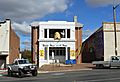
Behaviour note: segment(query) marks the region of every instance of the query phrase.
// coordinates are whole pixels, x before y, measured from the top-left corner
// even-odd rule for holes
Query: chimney
[[[74,22],[77,23],[77,16],[74,16]]]

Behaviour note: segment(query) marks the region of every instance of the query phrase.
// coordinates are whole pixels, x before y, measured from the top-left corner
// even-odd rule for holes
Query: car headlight
[[[33,68],[36,68],[36,66],[33,66]]]
[[[26,67],[25,65],[24,69],[28,69],[27,65]]]

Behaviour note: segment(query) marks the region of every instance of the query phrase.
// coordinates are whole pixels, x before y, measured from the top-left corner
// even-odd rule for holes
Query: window
[[[44,38],[47,38],[47,29],[44,29]]]
[[[54,38],[55,33],[58,32],[59,33],[61,38],[65,38],[65,29],[50,29],[49,32],[49,38]]]
[[[45,60],[47,60],[47,47],[45,47]]]
[[[68,54],[68,60],[70,60],[70,47],[67,48]]]
[[[19,60],[19,62],[18,60],[19,64],[29,64],[29,61],[27,60]]]
[[[18,65],[17,61],[16,60],[14,64],[17,65]]]
[[[70,38],[70,29],[67,29],[67,38]]]
[[[60,38],[70,38],[70,29],[44,29],[44,38],[55,38],[55,34],[57,32],[57,34],[59,34]],[[47,30],[49,30],[49,36],[47,37],[47,35],[48,33],[47,33]],[[66,32],[68,32],[66,33]],[[67,35],[66,34],[67,34]]]
[[[116,57],[112,57],[112,60],[120,60]]]
[[[49,56],[52,56],[52,52],[54,52],[54,55],[57,56],[65,56],[66,54],[66,48],[64,47],[50,47],[49,50]]]

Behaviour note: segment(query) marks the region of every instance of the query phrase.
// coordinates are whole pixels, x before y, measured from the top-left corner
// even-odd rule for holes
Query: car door
[[[12,70],[16,72],[18,71],[18,62],[16,60],[12,67]]]

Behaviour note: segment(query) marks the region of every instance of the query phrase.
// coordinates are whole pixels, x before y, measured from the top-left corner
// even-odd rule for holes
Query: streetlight
[[[115,41],[115,54],[117,57],[117,42],[116,29],[116,11],[115,10],[120,4],[119,4],[115,6],[113,6],[113,15],[114,25],[114,29]]]

